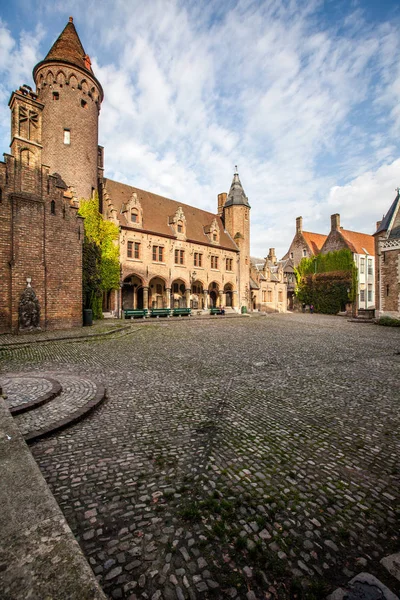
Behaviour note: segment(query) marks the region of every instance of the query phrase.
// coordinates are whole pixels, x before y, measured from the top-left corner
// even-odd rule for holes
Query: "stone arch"
[[[208,289],[209,301],[209,305],[211,308],[219,306],[220,302],[220,293],[219,295],[220,286],[218,282],[214,281],[213,281],[209,284]]]
[[[66,77],[65,73],[61,70],[57,72],[56,79],[58,85],[62,86],[64,85],[66,81]]]
[[[140,276],[135,273],[131,273],[123,279],[122,288],[122,310],[131,309],[143,309],[143,280]]]
[[[205,286],[204,282],[197,278],[192,281],[191,290],[191,295],[190,300],[191,308],[195,310],[203,309],[205,305],[204,298],[204,286]]]
[[[46,84],[48,85],[52,85],[54,82],[54,76],[52,71],[50,69],[46,74]]]
[[[167,308],[168,303],[167,292],[167,284],[165,278],[156,274],[155,276],[150,279],[149,283],[148,300],[149,308]]]
[[[70,86],[73,90],[77,89],[78,85],[78,81],[76,76],[72,73],[69,78],[69,80],[68,82]]]
[[[85,94],[87,94],[89,90],[89,87],[86,79],[83,79],[80,84],[82,91]]]
[[[190,291],[187,282],[182,278],[178,278],[173,280],[171,284],[171,307],[176,308],[184,308],[189,307],[190,301]]]
[[[232,283],[229,282],[225,284],[223,289],[223,293],[225,297],[225,306],[228,307],[232,308],[234,306],[233,297],[234,287]]]

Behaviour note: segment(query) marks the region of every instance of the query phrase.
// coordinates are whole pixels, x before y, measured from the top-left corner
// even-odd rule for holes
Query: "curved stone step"
[[[88,379],[60,373],[57,377],[62,389],[61,393],[49,402],[30,411],[15,416],[15,420],[23,436],[27,442],[31,442],[70,425],[80,420],[104,400],[106,394],[104,386],[96,384]]]
[[[16,415],[36,408],[52,400],[61,393],[62,388],[59,382],[49,377],[44,377],[28,375],[11,375],[1,379],[1,385],[4,393],[7,397],[5,400],[11,414]]]

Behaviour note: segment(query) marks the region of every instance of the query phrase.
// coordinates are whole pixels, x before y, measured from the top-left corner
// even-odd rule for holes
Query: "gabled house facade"
[[[396,318],[400,318],[400,192],[397,188],[397,194],[391,206],[381,222],[377,222],[377,229],[374,235],[377,265],[376,274],[376,316],[388,315]]]
[[[278,262],[276,256],[274,248],[270,248],[268,256],[264,259],[260,259],[251,257],[250,281],[251,293],[251,310],[256,310],[262,312],[286,312],[288,306],[287,293],[287,289],[282,262]]]

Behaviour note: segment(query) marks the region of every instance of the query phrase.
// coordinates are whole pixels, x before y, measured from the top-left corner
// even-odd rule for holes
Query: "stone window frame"
[[[182,249],[175,249],[174,254],[174,259],[175,265],[184,265],[185,263],[185,251]]]
[[[164,246],[154,245],[152,247],[152,258],[153,262],[159,262],[164,263]]]
[[[366,258],[362,257],[360,259],[360,274],[365,274],[365,259]]]
[[[373,262],[371,258],[368,258],[367,263],[367,274],[369,275],[373,275]]]
[[[364,289],[360,289],[360,302],[365,302],[365,291]]]
[[[226,271],[232,272],[233,270],[233,259],[231,258],[226,258]]]
[[[211,255],[210,260],[211,258],[211,269],[215,270],[219,270],[218,267],[218,261],[219,257],[216,255]]]
[[[201,269],[202,265],[203,253],[198,252],[194,252],[194,256],[193,263],[195,267],[200,267]]]
[[[127,258],[135,260],[141,260],[141,243],[133,240],[128,240],[127,245]]]

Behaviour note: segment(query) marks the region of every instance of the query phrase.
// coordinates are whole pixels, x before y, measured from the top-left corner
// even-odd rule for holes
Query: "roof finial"
[[[69,22],[72,23],[73,23],[73,18],[71,15],[69,18]]]
[[[236,164],[235,167],[235,174],[234,172],[235,175],[238,174],[238,168]]]

